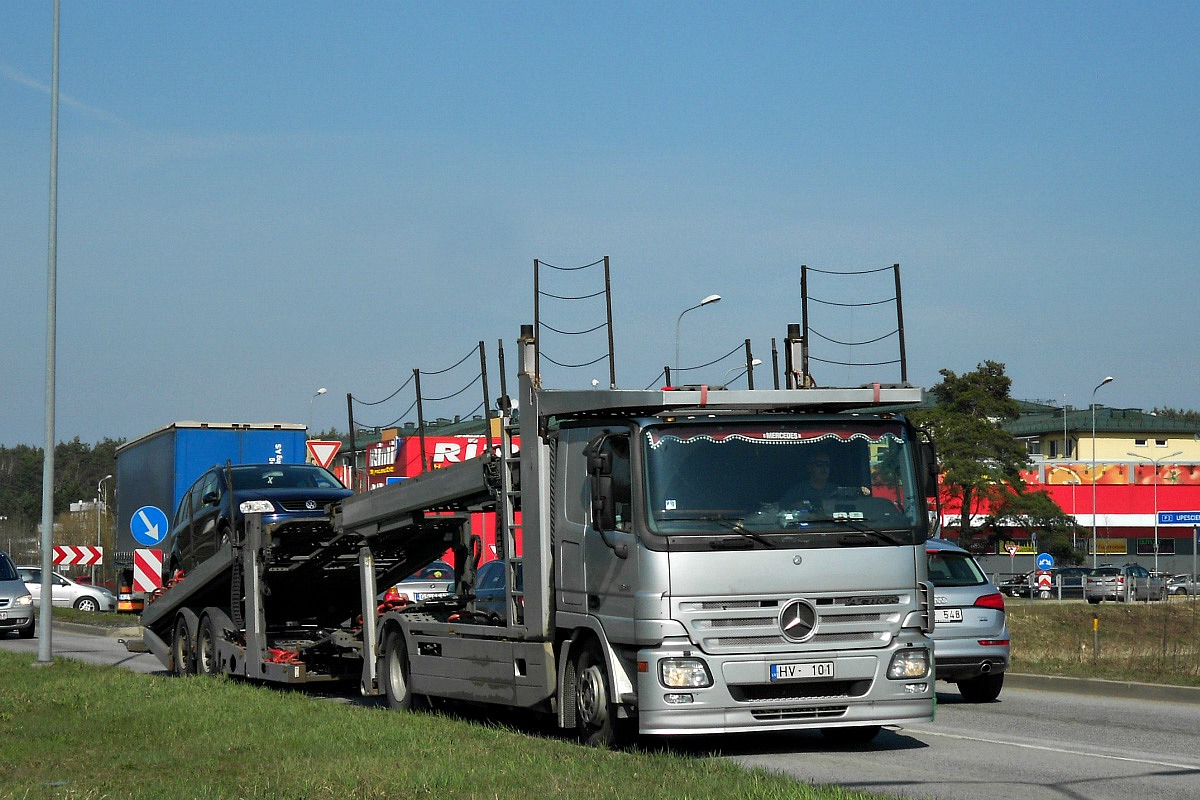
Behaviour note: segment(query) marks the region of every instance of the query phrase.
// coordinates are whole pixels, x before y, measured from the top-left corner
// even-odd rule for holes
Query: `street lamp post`
[[[308,430],[311,436],[313,407],[312,405],[315,398],[327,393],[327,387],[322,387],[318,389],[310,399],[310,411],[308,423]]]
[[[107,475],[98,482],[96,507],[97,515],[97,548],[102,548],[102,512],[103,484],[114,476],[110,474]],[[93,585],[96,583],[96,568],[94,563],[91,570],[91,578]]]
[[[1181,455],[1183,451],[1178,451],[1156,459],[1142,454],[1128,452],[1127,455],[1149,461],[1154,466],[1153,483],[1153,504],[1154,524],[1153,528],[1154,544],[1154,560],[1155,572],[1159,571],[1159,536],[1157,490],[1159,482],[1159,466],[1162,461]]]
[[[741,370],[732,379],[737,380],[751,368],[759,366],[763,363],[761,359],[753,358],[748,366],[744,365],[733,367],[726,371],[723,380],[723,385],[727,386],[730,382],[729,377],[730,373],[736,370]]]
[[[1097,554],[1097,521],[1096,460],[1096,406],[1095,399],[1097,390],[1115,379],[1111,376],[1106,376],[1093,390],[1091,398],[1091,412],[1092,432],[1091,443],[1092,453],[1090,474],[1092,485],[1092,515],[1093,519],[1092,530],[1092,542],[1093,568],[1098,567]]]
[[[705,297],[699,304],[684,309],[679,315],[677,319],[675,347],[675,370],[678,375],[680,368],[680,326],[683,316],[688,312],[719,301],[722,299],[720,295],[712,294]],[[677,378],[672,379],[677,381]]]

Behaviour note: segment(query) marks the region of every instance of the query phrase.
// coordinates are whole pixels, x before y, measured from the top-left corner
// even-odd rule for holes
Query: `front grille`
[[[845,699],[864,696],[869,690],[872,681],[866,680],[857,681],[828,681],[797,683],[754,684],[730,685],[729,690],[734,700],[738,702],[756,703],[821,699]]]
[[[767,653],[788,653],[826,649],[874,649],[888,646],[898,633],[904,616],[915,609],[913,594],[883,593],[866,593],[848,596],[806,596],[816,611],[816,635],[800,645],[784,637],[780,628],[779,615],[785,604],[796,596],[764,596],[759,598],[730,600],[707,598],[685,598],[678,601],[675,612],[700,647],[708,654]]]
[[[2,598],[4,599],[0,599],[0,608],[8,608],[11,604],[11,600],[6,598]]]
[[[316,506],[313,510],[306,507],[307,500],[302,499],[288,499],[274,501],[287,512],[300,513],[307,512],[315,515],[324,513],[326,502],[322,501],[316,501]]]
[[[751,713],[756,720],[765,721],[784,721],[822,719],[829,719],[843,716],[847,710],[847,706],[841,705],[834,706],[802,707],[788,707],[764,709],[752,709]]]

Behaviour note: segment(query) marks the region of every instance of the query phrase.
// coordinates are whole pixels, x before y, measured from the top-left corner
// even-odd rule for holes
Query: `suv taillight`
[[[994,593],[979,597],[974,603],[974,606],[979,607],[995,609],[1003,612],[1005,609],[1005,604],[1003,595],[999,593]]]

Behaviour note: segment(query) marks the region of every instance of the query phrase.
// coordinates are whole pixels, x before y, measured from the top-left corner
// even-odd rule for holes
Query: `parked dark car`
[[[1085,579],[1091,569],[1080,566],[1069,566],[1045,571],[1035,570],[1010,577],[998,584],[999,590],[1006,595],[1013,597],[1037,597],[1042,599],[1063,598],[1082,598],[1084,594]],[[1039,580],[1043,572],[1049,573],[1050,587],[1046,589]]]
[[[998,589],[1004,594],[1013,597],[1031,597],[1033,592],[1033,579],[1036,573],[1032,571],[1013,575],[997,584]]]
[[[275,525],[274,536],[285,537],[326,525],[326,506],[354,494],[325,469],[312,464],[252,464],[211,468],[193,483],[180,502],[163,548],[168,553],[164,578],[170,579],[180,570],[186,573],[219,551],[231,537],[231,531],[243,531],[244,522],[241,504],[255,500],[265,525]]]

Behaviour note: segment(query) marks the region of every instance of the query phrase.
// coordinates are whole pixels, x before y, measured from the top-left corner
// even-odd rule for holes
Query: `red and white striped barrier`
[[[154,549],[136,549],[134,553],[134,572],[133,591],[138,592],[150,593],[162,586],[162,550]]]
[[[84,546],[53,546],[52,551],[52,563],[61,566],[88,566],[99,565],[103,563],[103,548]]]

